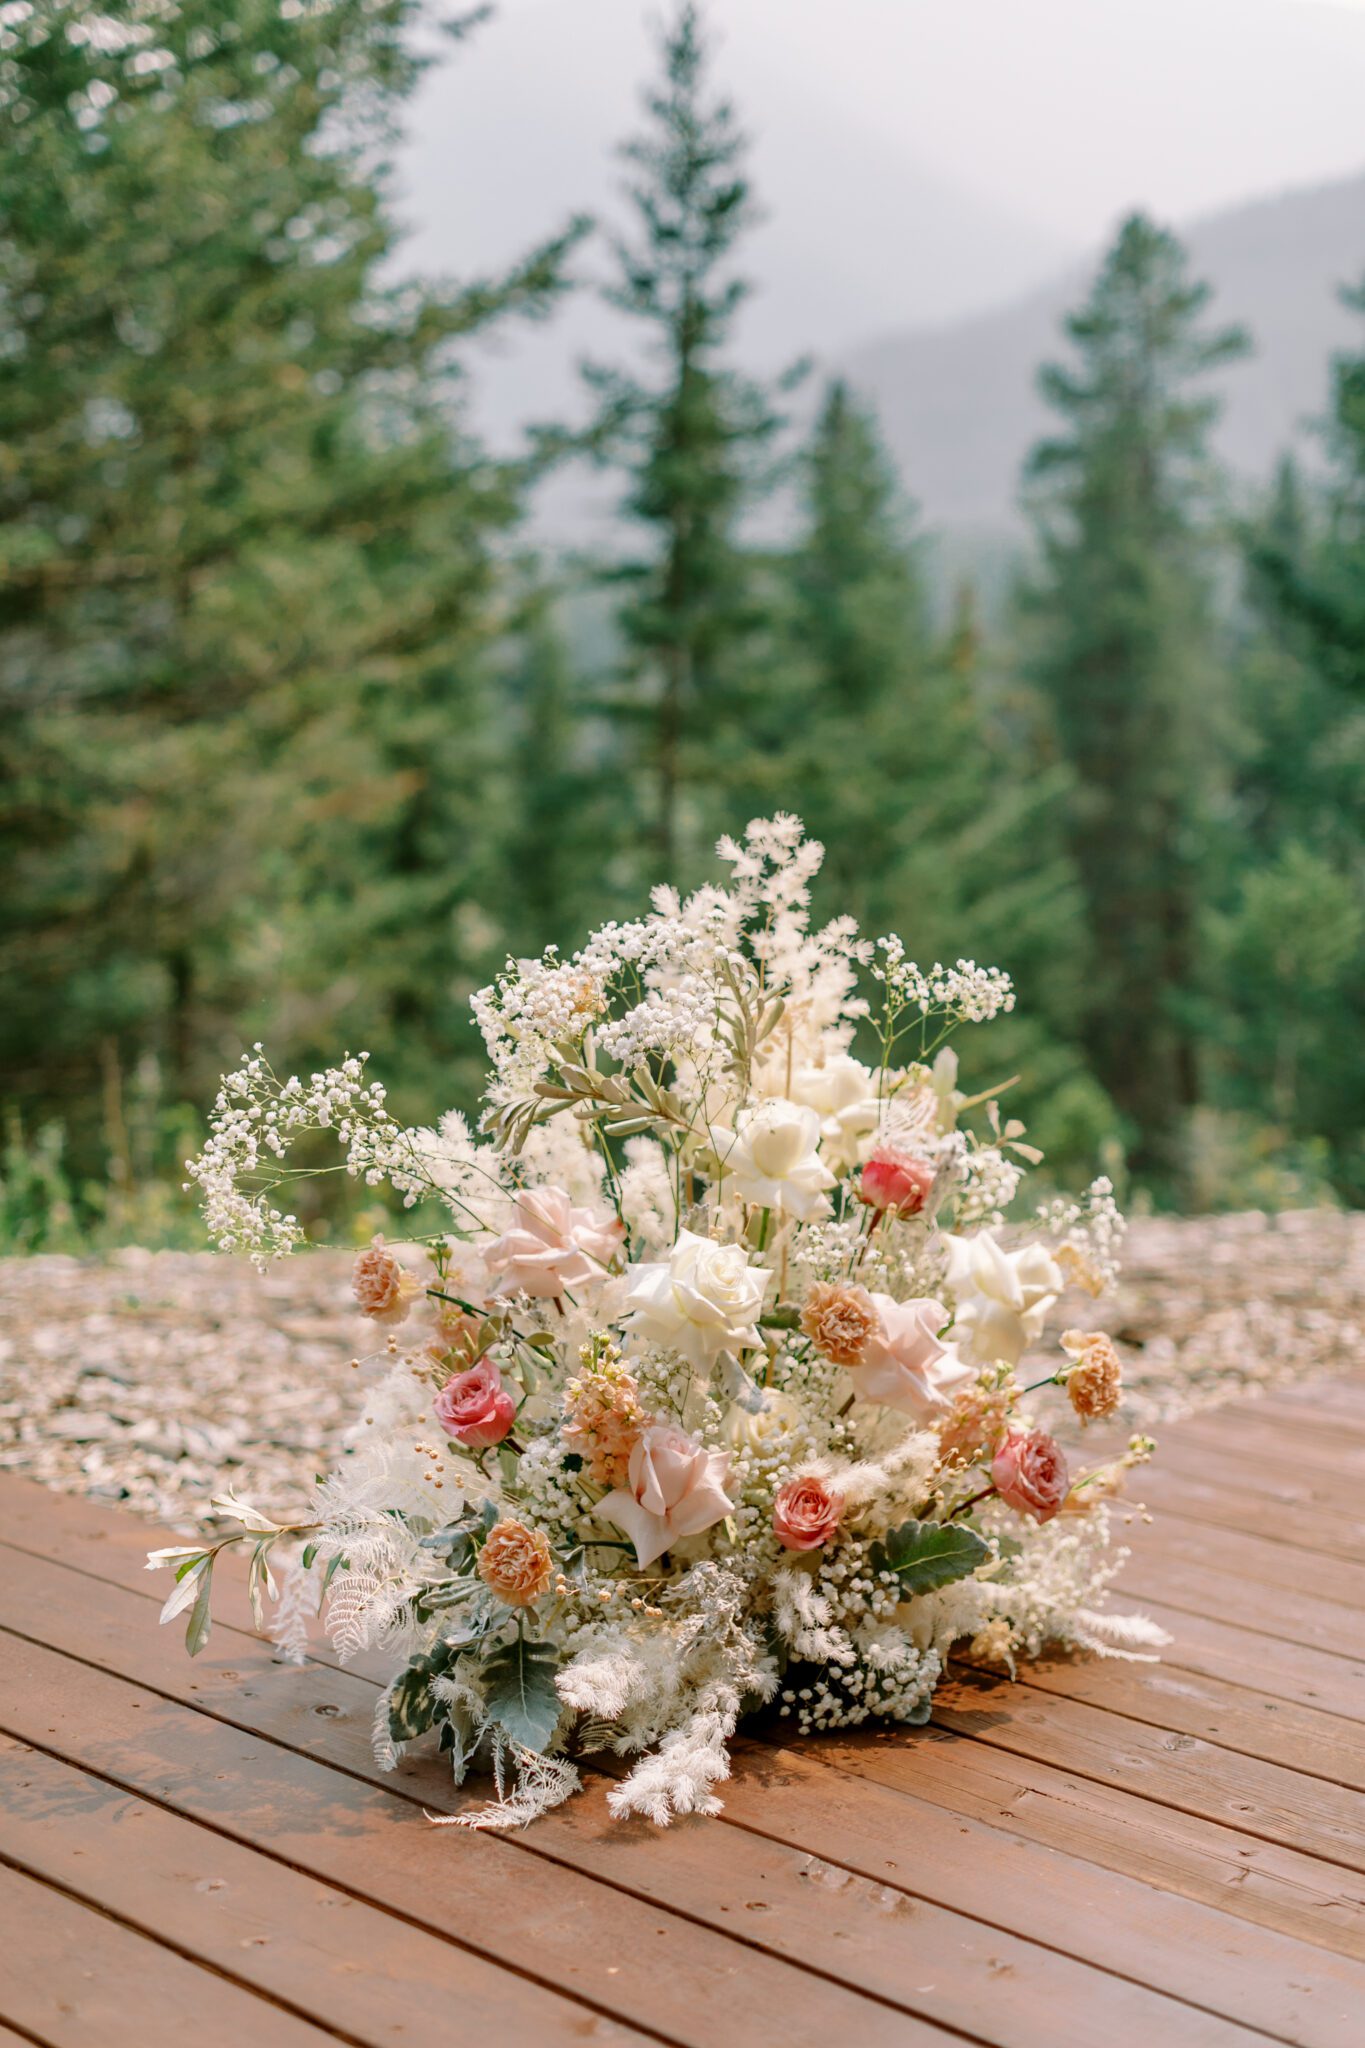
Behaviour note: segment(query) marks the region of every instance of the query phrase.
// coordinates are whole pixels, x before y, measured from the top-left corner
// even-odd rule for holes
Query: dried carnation
[[[811,1288],[801,1314],[801,1328],[822,1354],[838,1365],[852,1367],[860,1363],[867,1343],[880,1327],[880,1317],[869,1293],[861,1286],[850,1283],[816,1283]]]
[[[583,1457],[588,1476],[596,1483],[613,1487],[624,1482],[632,1452],[648,1419],[640,1403],[637,1382],[623,1363],[614,1344],[586,1344],[581,1352],[586,1371],[568,1382],[564,1392],[568,1419],[562,1432],[567,1445]]]
[[[1122,1381],[1121,1362],[1111,1339],[1105,1333],[1070,1330],[1062,1334],[1061,1345],[1075,1361],[1066,1375],[1065,1386],[1074,1411],[1083,1423],[1113,1414],[1120,1404]]]
[[[531,1606],[541,1597],[549,1583],[553,1568],[549,1541],[542,1531],[529,1528],[514,1520],[502,1520],[491,1529],[481,1549],[478,1562],[479,1575],[498,1598],[515,1607]]]
[[[405,1319],[414,1296],[421,1291],[418,1280],[405,1270],[396,1257],[384,1244],[382,1238],[376,1237],[371,1245],[358,1253],[353,1267],[352,1284],[353,1293],[363,1313],[376,1321],[395,1324]]]

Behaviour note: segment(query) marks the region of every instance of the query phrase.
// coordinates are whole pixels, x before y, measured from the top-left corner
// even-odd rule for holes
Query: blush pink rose
[[[931,1163],[890,1145],[880,1145],[873,1151],[860,1172],[857,1192],[861,1201],[881,1212],[890,1211],[901,1217],[913,1216],[923,1209],[936,1177],[936,1169]]]
[[[735,1504],[724,1490],[730,1470],[725,1453],[700,1445],[684,1431],[670,1424],[652,1423],[642,1430],[629,1456],[627,1485],[606,1495],[598,1505],[598,1514],[622,1529],[635,1545],[639,1567],[647,1567],[680,1538],[698,1534],[728,1516]]]
[[[930,1298],[915,1298],[899,1303],[886,1294],[873,1293],[870,1298],[878,1317],[877,1327],[865,1341],[859,1364],[848,1368],[850,1379],[859,1397],[901,1411],[924,1423],[942,1413],[958,1390],[974,1380],[975,1374],[937,1334],[948,1320],[945,1306]]]
[[[437,1395],[432,1408],[436,1419],[451,1439],[471,1449],[484,1449],[502,1442],[512,1428],[517,1403],[504,1384],[496,1365],[487,1357],[467,1371],[455,1375]]]
[[[991,1467],[991,1479],[998,1493],[1008,1506],[1042,1524],[1057,1515],[1068,1493],[1070,1484],[1067,1462],[1061,1448],[1045,1430],[1025,1431],[1016,1427],[1009,1430],[996,1452]]]
[[[622,1244],[624,1229],[618,1220],[600,1221],[589,1208],[574,1206],[565,1190],[552,1185],[520,1190],[515,1199],[515,1223],[482,1254],[491,1273],[504,1275],[506,1289],[549,1299],[602,1277]]]
[[[773,1528],[784,1549],[796,1551],[812,1550],[830,1541],[836,1533],[844,1508],[843,1496],[829,1488],[819,1478],[807,1476],[790,1479],[777,1491],[773,1508]]]

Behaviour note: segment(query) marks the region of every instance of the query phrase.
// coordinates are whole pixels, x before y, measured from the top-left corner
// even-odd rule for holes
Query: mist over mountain
[[[1214,437],[1215,449],[1235,480],[1250,483],[1266,479],[1279,455],[1291,446],[1310,467],[1318,454],[1311,425],[1325,411],[1329,356],[1348,343],[1360,323],[1339,302],[1338,287],[1365,277],[1365,172],[1344,180],[1249,202],[1180,227],[1196,275],[1214,286],[1210,319],[1242,322],[1251,332],[1254,354],[1225,373],[1218,386],[1225,408]],[[1029,447],[1049,426],[1050,416],[1036,391],[1036,372],[1042,361],[1067,355],[1061,320],[1086,294],[1100,252],[1048,282],[983,315],[892,334],[847,354],[839,365],[874,403],[905,482],[930,525],[950,531],[1002,532],[1016,525],[1020,467]]]

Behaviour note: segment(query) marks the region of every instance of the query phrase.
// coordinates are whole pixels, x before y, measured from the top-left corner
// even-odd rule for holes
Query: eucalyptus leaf
[[[389,1699],[388,1722],[390,1734],[395,1742],[411,1741],[430,1730],[445,1713],[444,1703],[434,1697],[431,1689],[433,1679],[446,1673],[456,1653],[451,1646],[442,1642],[431,1651],[414,1657],[394,1685]]]
[[[554,1682],[560,1654],[554,1645],[529,1641],[519,1634],[512,1642],[496,1646],[483,1660],[481,1676],[488,1714],[515,1743],[534,1751],[543,1751],[553,1735],[561,1714],[561,1702]]]
[[[990,1547],[977,1532],[960,1524],[940,1524],[910,1520],[889,1532],[884,1540],[873,1546],[872,1559],[874,1570],[895,1572],[907,1594],[924,1593],[967,1576],[992,1558]]]

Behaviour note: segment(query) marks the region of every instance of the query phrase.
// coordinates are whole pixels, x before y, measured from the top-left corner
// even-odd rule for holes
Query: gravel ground
[[[370,1339],[349,1303],[345,1254],[298,1255],[260,1278],[247,1263],[218,1256],[127,1250],[99,1262],[52,1256],[0,1262],[0,1468],[128,1509],[164,1526],[186,1528],[205,1519],[209,1497],[227,1483],[277,1511],[299,1504],[357,1411],[358,1381],[349,1361]],[[1348,1369],[1365,1361],[1365,1213],[1294,1212],[1134,1222],[1118,1301],[1068,1303],[1067,1319],[1114,1333],[1125,1356],[1129,1422],[1145,1428],[1248,1389]]]

